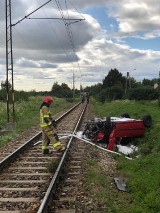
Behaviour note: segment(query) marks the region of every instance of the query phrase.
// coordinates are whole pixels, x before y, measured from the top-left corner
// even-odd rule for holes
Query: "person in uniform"
[[[61,152],[65,150],[65,147],[62,145],[56,132],[56,122],[53,118],[49,108],[52,102],[53,102],[53,98],[49,96],[46,96],[43,101],[43,102],[40,107],[40,125],[42,132],[42,150],[43,154],[49,154],[49,147],[50,141],[52,144],[54,149]]]

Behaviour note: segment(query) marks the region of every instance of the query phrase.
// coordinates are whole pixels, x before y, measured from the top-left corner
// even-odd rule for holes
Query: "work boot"
[[[63,152],[65,149],[66,148],[62,145],[60,145],[55,148],[58,152]]]
[[[49,154],[49,149],[44,149],[43,152],[43,154]]]
[[[61,152],[62,152],[66,149],[65,148],[62,144],[61,147],[59,150]]]

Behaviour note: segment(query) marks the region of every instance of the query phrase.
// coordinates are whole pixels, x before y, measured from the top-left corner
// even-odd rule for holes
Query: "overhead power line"
[[[60,13],[66,29],[66,31],[68,35],[69,40],[73,51],[77,59],[78,69],[79,67],[80,75],[81,73],[80,66],[78,60],[78,58],[77,58],[74,44],[74,40],[72,31],[71,26],[71,21],[70,23],[71,18],[70,20],[68,12],[67,4],[66,0],[65,1],[66,7],[68,18],[65,18],[65,16],[61,6],[59,0],[55,0],[56,3]],[[85,20],[84,18],[80,20]],[[67,21],[68,19],[68,23]]]
[[[14,90],[13,71],[13,63],[12,44],[12,28],[21,22],[25,19],[62,19],[64,22],[69,39],[70,42],[74,53],[75,53],[73,38],[71,27],[70,25],[76,22],[81,21],[86,19],[83,18],[79,19],[69,18],[65,18],[64,14],[59,1],[57,0],[55,0],[56,3],[58,7],[59,11],[61,15],[61,18],[27,18],[37,11],[46,5],[53,0],[49,0],[45,3],[40,6],[36,9],[31,12],[27,15],[22,18],[16,22],[17,23],[12,24],[11,11],[11,0],[6,0],[6,68],[7,72],[6,76],[7,88],[7,118],[8,124],[10,121],[10,114],[9,103],[10,97],[9,97],[11,94],[12,106],[12,111],[13,123],[15,123],[15,119],[14,100]],[[9,82],[11,82],[11,84],[12,94],[9,93]],[[65,0],[66,6],[67,9],[67,4]]]
[[[63,18],[67,21],[75,21],[73,22],[67,23],[66,25],[75,23],[86,19],[82,19],[70,18]],[[41,17],[37,18],[29,18],[31,17],[25,19],[42,19],[40,20],[47,19],[51,19],[60,20],[64,20],[61,18],[53,18],[55,17],[51,18],[39,18]]]
[[[48,1],[33,11],[27,15],[25,16],[14,24],[10,25],[13,26],[15,26],[16,25],[25,19],[27,19],[27,17],[28,17],[33,14],[33,13],[37,11],[41,8],[53,0],[50,0]]]

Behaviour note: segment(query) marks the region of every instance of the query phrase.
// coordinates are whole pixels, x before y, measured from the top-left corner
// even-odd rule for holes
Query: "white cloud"
[[[80,54],[80,58],[85,58],[85,60],[82,66],[86,67],[87,71],[90,67],[91,72],[93,69],[93,67],[97,67],[98,70],[99,68],[99,73],[101,73],[101,76],[105,76],[111,68],[118,68],[123,75],[126,75],[127,72],[132,70],[136,67],[136,71],[134,71],[133,76],[134,74],[137,80],[142,80],[144,77],[149,78],[151,73],[150,68],[152,71],[152,76],[156,76],[156,71],[157,71],[154,65],[155,64],[157,59],[160,59],[160,52],[149,50],[145,50],[131,49],[129,46],[125,45],[117,44],[107,40],[103,39],[101,40],[95,40],[91,42],[86,45],[86,50],[79,53]],[[150,64],[150,66],[147,65]],[[89,64],[90,61],[90,66]]]
[[[149,30],[155,30],[160,27],[160,21],[159,23],[160,15],[160,5],[158,0],[152,0],[154,1],[148,0],[143,0],[141,1],[137,0],[131,1],[133,0],[122,0],[121,2],[117,3],[116,10],[115,9],[110,11],[110,16],[114,16],[119,24],[120,33],[121,32],[125,33],[138,32],[136,31],[141,32]]]
[[[61,5],[63,9],[63,16],[75,18],[85,18],[85,20],[64,27],[63,20],[39,20],[25,19],[19,23],[17,22],[33,11],[47,1],[43,0],[39,1],[35,0],[13,0],[12,7],[12,24],[17,23],[13,28],[13,48],[15,89],[24,89],[29,90],[33,89],[40,90],[50,90],[54,82],[62,83],[66,83],[72,86],[73,70],[77,78],[76,85],[79,89],[79,83],[83,80],[85,86],[101,82],[111,68],[116,68],[125,76],[127,71],[130,71],[136,68],[132,74],[138,81],[144,78],[152,78],[158,75],[160,64],[160,51],[146,50],[131,47],[130,45],[125,43],[124,37],[133,37],[147,39],[155,38],[160,36],[159,26],[160,10],[159,0],[133,0],[76,0],[76,2],[72,0],[67,1],[68,12],[66,12],[66,4]],[[107,13],[111,18],[115,19],[118,26],[119,31],[115,32],[116,27],[112,22],[110,25],[113,30],[109,32],[103,29],[97,19],[94,19],[90,14],[82,13],[84,9],[92,9],[105,6]],[[0,1],[0,35],[1,39],[0,44],[0,81],[5,79],[5,11],[4,6],[5,1]],[[61,17],[55,1],[53,1],[48,4],[29,17],[42,18]],[[73,5],[81,12],[81,14],[76,11]],[[69,42],[72,37],[73,43]]]

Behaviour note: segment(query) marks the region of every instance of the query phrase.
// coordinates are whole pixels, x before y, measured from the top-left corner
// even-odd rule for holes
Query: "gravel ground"
[[[115,185],[113,181],[113,177],[115,177],[116,173],[116,162],[113,157],[113,154],[107,152],[97,148],[96,147],[89,144],[86,144],[86,151],[84,154],[84,161],[87,160],[91,160],[96,162],[100,165],[101,171],[106,177],[109,183],[109,187],[111,188],[115,188]],[[99,208],[98,205],[93,198],[92,194],[88,191],[86,191],[85,186],[84,188],[86,173],[86,168],[84,165],[83,172],[82,176],[83,174],[82,180],[83,184],[80,186],[78,195],[77,196],[77,200],[76,213],[85,213],[94,212],[99,213],[106,212],[105,208],[107,207],[102,205]],[[85,122],[86,122],[96,117],[92,112],[91,107],[93,106],[89,106],[88,109],[88,111],[86,113],[86,118]],[[94,190],[94,186],[93,184],[93,188]],[[103,210],[104,208],[104,212]]]

